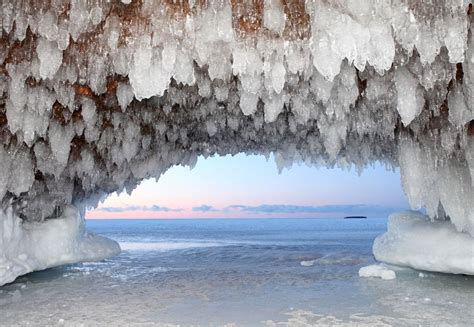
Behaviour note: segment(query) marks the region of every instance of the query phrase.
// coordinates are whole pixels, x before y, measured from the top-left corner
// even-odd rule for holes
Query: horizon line
[[[146,218],[148,217],[140,218],[131,218],[115,217],[111,218],[107,217],[93,218],[89,218],[85,217],[85,220],[270,220],[287,219],[291,220],[302,219],[345,219],[346,216],[342,216],[338,217],[179,217],[181,218],[176,217],[172,218],[168,217],[154,218]],[[389,217],[388,216],[365,216],[364,220],[365,219],[381,219]]]

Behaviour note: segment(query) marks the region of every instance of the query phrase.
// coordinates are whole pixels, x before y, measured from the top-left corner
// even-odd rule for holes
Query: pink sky
[[[301,206],[350,205],[359,204],[403,208],[409,208],[400,185],[399,173],[388,171],[379,164],[368,168],[359,176],[356,172],[337,168],[331,169],[308,167],[304,165],[295,165],[279,174],[273,161],[268,161],[262,156],[248,156],[241,154],[235,156],[200,158],[195,168],[191,170],[187,167],[178,166],[172,168],[163,175],[158,182],[151,180],[144,181],[129,195],[125,193],[113,194],[100,204],[98,209],[87,212],[86,218],[90,219],[127,218],[229,218],[300,217],[327,217],[332,214],[328,212],[321,213],[317,210],[310,212],[304,209],[296,213],[288,212],[233,210],[225,209],[230,206],[241,205],[256,207],[267,204]],[[203,205],[213,206],[211,211],[197,211],[192,209]],[[139,210],[154,206],[165,207],[169,211],[157,210]],[[340,216],[340,212],[332,215]]]
[[[278,214],[260,214],[242,213],[237,211],[226,213],[221,211],[211,212],[194,212],[191,210],[185,210],[178,212],[164,212],[144,211],[140,210],[134,211],[127,211],[119,213],[113,212],[103,212],[98,210],[89,212],[86,217],[89,219],[137,219],[135,218],[143,219],[174,219],[178,218],[185,219],[212,218],[292,218],[291,215],[295,218],[309,218],[324,217],[320,214],[284,214],[286,215]]]

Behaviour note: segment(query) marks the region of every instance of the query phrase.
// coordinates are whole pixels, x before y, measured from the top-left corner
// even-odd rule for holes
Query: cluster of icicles
[[[284,0],[240,1],[80,0],[20,1],[2,1],[0,8],[0,198],[3,207],[27,222],[59,217],[71,203],[82,209],[95,205],[109,193],[124,190],[131,191],[142,179],[159,176],[173,164],[193,165],[199,156],[236,153],[275,154],[279,169],[297,161],[315,165],[364,167],[374,161],[382,161],[389,167],[400,166],[405,190],[414,208],[425,208],[432,219],[450,219],[458,231],[474,235],[474,48],[472,1],[463,0],[444,1],[443,5],[406,0],[383,1],[369,0],[308,1]]]

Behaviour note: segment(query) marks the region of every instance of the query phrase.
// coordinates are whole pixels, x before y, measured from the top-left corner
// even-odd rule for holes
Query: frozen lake
[[[386,219],[313,219],[267,220],[91,220],[87,222],[89,230],[119,241],[123,250],[122,255],[97,263],[76,264],[34,273],[21,277],[14,283],[0,288],[0,324],[67,325],[141,324],[160,325],[217,325],[234,324],[238,326],[305,326],[322,324],[455,325],[472,325],[474,321],[474,278],[465,276],[424,273],[408,269],[394,269],[398,275],[395,281],[358,277],[359,268],[374,262],[371,249],[374,238],[386,230]]]

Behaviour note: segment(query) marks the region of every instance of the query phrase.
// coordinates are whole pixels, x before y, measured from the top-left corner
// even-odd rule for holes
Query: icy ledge
[[[373,248],[374,255],[377,260],[396,265],[412,267],[416,269],[439,272],[474,275],[474,238],[467,233],[457,232],[454,225],[447,221],[439,221],[431,222],[428,217],[418,213],[410,212],[392,214],[389,219],[387,232],[376,238]]]
[[[0,211],[0,286],[13,281],[18,277],[27,273],[60,265],[88,261],[98,261],[119,254],[120,250],[118,243],[112,240],[86,232],[83,217],[74,206],[67,206],[59,219],[50,219],[40,223],[23,221],[12,213],[11,206],[5,211]]]

